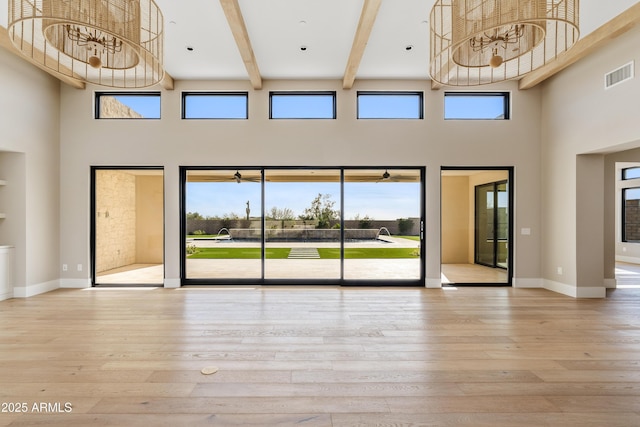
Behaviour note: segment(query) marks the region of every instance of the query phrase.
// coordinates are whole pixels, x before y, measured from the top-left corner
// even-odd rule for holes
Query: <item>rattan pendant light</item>
[[[574,44],[579,38],[579,0],[437,0],[430,14],[430,77],[440,84],[454,86],[468,86],[488,84],[518,78],[551,61]]]
[[[163,15],[153,0],[9,0],[9,17],[8,32],[14,46],[32,61],[36,62],[57,73],[83,81],[104,86],[123,88],[138,88],[151,86],[163,79]]]

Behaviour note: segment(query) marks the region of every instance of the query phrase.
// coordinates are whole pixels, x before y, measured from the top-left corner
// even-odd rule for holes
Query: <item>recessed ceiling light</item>
[[[306,25],[307,22],[304,20],[300,20],[299,23],[299,25],[303,25],[302,26]]]
[[[300,49],[301,51],[305,51],[307,50],[307,46],[303,45],[301,47],[300,45]]]

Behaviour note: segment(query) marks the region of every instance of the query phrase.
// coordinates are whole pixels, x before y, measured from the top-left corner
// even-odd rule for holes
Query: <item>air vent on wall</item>
[[[623,83],[624,81],[632,79],[634,76],[634,63],[633,61],[606,74],[605,75],[605,89],[608,89],[619,84]]]

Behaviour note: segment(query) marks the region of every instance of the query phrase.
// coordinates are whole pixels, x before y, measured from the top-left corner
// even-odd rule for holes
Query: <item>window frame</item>
[[[622,168],[621,171],[621,180],[626,181],[636,179],[640,179],[640,175],[638,176],[631,177],[627,177],[627,171],[630,170],[639,170],[640,172],[640,166],[630,166],[632,167]]]
[[[269,120],[333,120],[337,119],[337,95],[336,91],[269,91]],[[332,112],[331,117],[273,117],[273,98],[279,96],[332,96]]]
[[[183,91],[181,95],[181,119],[186,120],[248,120],[249,116],[249,96],[248,92],[236,91],[225,92],[223,91]],[[195,97],[215,97],[232,96],[243,97],[245,101],[245,112],[244,117],[186,117],[187,98],[192,96]]]
[[[636,240],[628,240],[627,236],[626,205],[627,197],[626,199],[626,194],[628,190],[640,190],[639,186],[630,187],[622,188],[621,195],[621,243],[640,243],[640,239]],[[640,200],[640,199],[630,199],[633,200]]]
[[[356,94],[356,118],[359,120],[424,120],[424,92],[420,91],[358,91]],[[417,117],[360,117],[360,100],[362,95],[363,97],[370,96],[418,96],[419,104]]]
[[[511,93],[508,91],[476,91],[478,92],[470,91],[445,91],[444,95],[443,112],[444,120],[473,120],[496,121],[506,121],[511,120]],[[480,117],[474,118],[455,118],[457,117],[448,118],[446,113],[447,113],[446,103],[447,97],[503,97],[503,112],[504,110],[503,118],[492,118],[494,119]]]
[[[162,116],[162,99],[160,91],[96,91],[94,94],[94,119],[99,120],[160,120]],[[137,118],[129,117],[101,117],[101,102],[100,100],[102,96],[110,96],[114,97],[121,96],[157,98],[159,100],[158,113],[158,117],[141,117]]]

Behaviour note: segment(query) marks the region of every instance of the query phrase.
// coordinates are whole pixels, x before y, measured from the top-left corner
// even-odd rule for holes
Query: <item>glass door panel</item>
[[[497,214],[496,223],[497,221],[497,234],[496,238],[497,242],[496,259],[496,266],[503,268],[508,268],[509,224],[508,187],[507,182],[501,182],[496,184]]]
[[[495,254],[494,249],[494,184],[481,185],[476,187],[476,200],[475,204],[476,208],[475,216],[476,220],[476,225],[475,229],[476,235],[476,241],[475,262],[493,267]]]
[[[265,171],[265,279],[339,280],[341,276],[340,211],[340,183],[341,175],[339,169],[270,169]]]
[[[416,280],[421,278],[421,174],[419,169],[346,169],[344,175],[344,280],[390,281]]]
[[[185,274],[186,279],[261,279],[262,272],[262,171],[257,169],[206,170],[187,170],[185,186],[185,227],[186,231]]]

